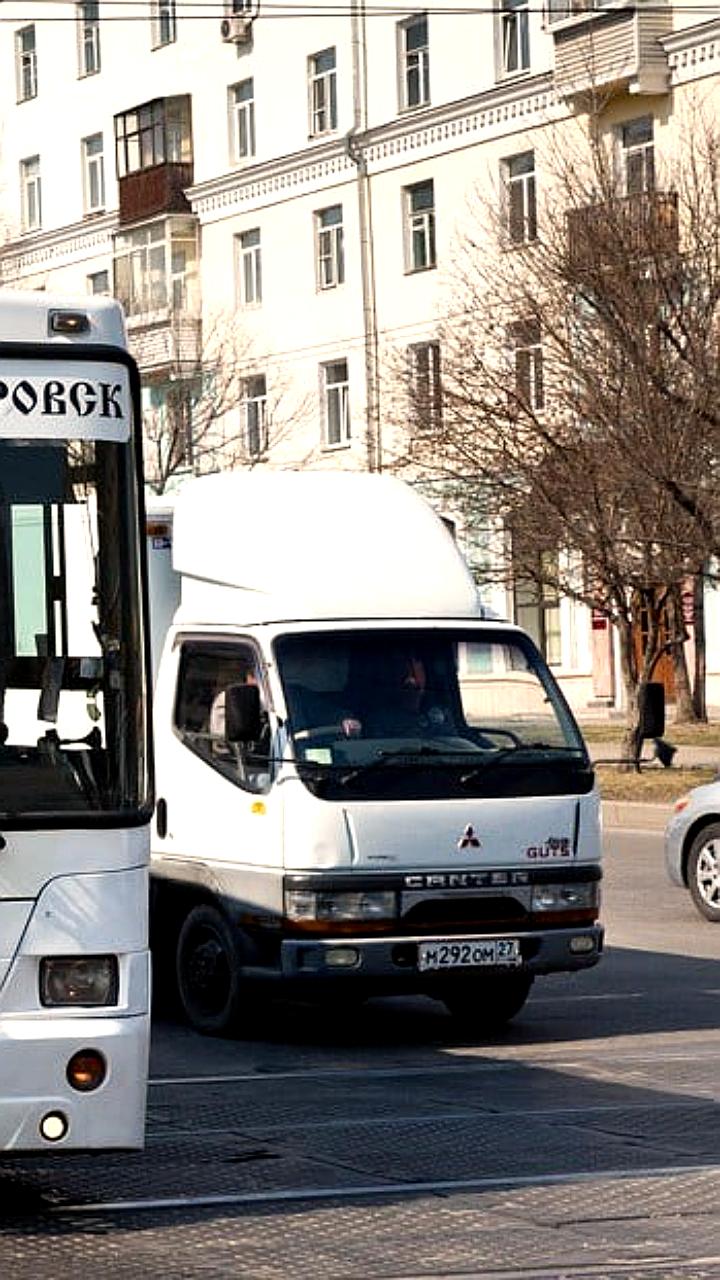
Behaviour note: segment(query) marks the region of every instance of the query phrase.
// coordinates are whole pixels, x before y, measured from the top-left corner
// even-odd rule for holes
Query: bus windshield
[[[137,538],[137,494],[132,440],[8,438],[0,441],[0,656],[0,825],[90,825],[110,819],[131,822],[148,807],[149,790],[143,666],[144,645]]]
[[[312,791],[326,799],[394,799],[578,793],[592,788],[592,776],[585,748],[573,719],[543,659],[528,638],[515,630],[451,628],[405,628],[279,636],[274,647],[289,712],[288,726],[301,778]]]

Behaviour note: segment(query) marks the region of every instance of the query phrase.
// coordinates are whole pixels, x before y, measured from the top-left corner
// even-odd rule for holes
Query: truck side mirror
[[[665,693],[664,686],[659,682],[650,682],[640,691],[639,708],[640,734],[644,739],[662,739],[665,729]]]
[[[225,691],[225,737],[227,742],[240,744],[259,741],[262,730],[260,690],[256,685],[231,685]]]

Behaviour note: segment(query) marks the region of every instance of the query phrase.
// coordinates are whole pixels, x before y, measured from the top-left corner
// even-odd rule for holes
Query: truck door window
[[[211,767],[242,788],[255,792],[267,791],[270,781],[270,726],[259,658],[252,646],[239,644],[226,645],[191,642],[183,646],[180,659],[175,712],[175,730],[185,746]],[[225,692],[231,685],[256,684],[260,690],[263,729],[259,742],[245,743],[228,742],[225,732]]]

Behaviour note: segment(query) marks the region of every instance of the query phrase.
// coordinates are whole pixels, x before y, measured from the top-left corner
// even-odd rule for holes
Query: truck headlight
[[[115,955],[63,957],[44,957],[40,964],[40,1001],[46,1007],[70,1006],[81,1007],[111,1006],[118,1003],[118,961]]]
[[[535,884],[532,889],[531,910],[535,912],[549,912],[595,908],[599,907],[600,895],[600,886],[598,881],[549,884]]]
[[[396,894],[392,891],[346,892],[331,892],[288,889],[285,893],[285,914],[288,919],[296,921],[321,921],[326,922],[355,921],[376,921],[394,919],[397,914]]]

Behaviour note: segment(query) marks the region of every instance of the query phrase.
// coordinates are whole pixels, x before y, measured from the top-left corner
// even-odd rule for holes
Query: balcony
[[[123,226],[140,222],[159,214],[168,213],[186,213],[191,210],[184,190],[193,183],[193,163],[164,163],[129,174],[119,180],[119,224]]]
[[[605,7],[597,0],[583,0],[582,9],[573,4],[563,12],[555,9],[552,24],[555,52],[555,84],[559,95],[569,99],[599,92],[626,92],[634,94],[662,94],[669,91],[668,59],[660,40],[672,30],[672,10],[664,4]]]
[[[193,151],[190,95],[155,99],[115,116],[115,138],[119,196],[119,222],[122,227],[142,222],[157,215],[190,212],[185,190],[193,181]]]
[[[595,268],[614,267],[624,270],[632,260],[656,260],[676,256],[679,250],[678,200],[676,193],[644,192],[607,202],[567,211],[567,241],[569,262],[578,267]]]
[[[189,375],[196,371],[201,361],[202,353],[201,320],[192,317],[167,314],[164,318],[128,317],[128,333],[131,350],[144,376],[154,373],[172,373],[176,376]]]

